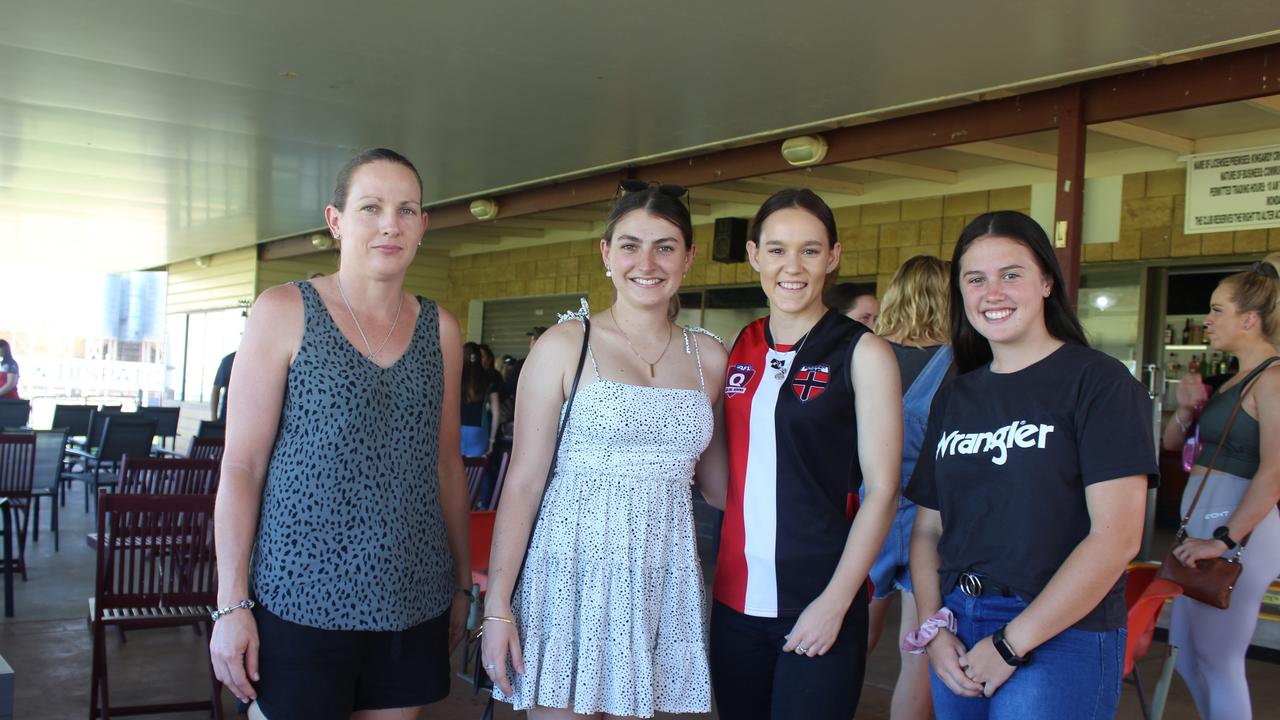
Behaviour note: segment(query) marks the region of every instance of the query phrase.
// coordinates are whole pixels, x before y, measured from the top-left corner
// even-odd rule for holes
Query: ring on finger
[[[802,645],[798,643],[794,651],[798,654],[807,654],[807,649]]]

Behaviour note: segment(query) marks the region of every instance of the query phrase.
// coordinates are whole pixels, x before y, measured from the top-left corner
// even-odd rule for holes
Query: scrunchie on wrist
[[[905,652],[912,654],[923,654],[929,644],[944,627],[954,634],[957,630],[957,621],[952,611],[944,607],[924,622],[918,630],[908,632],[901,640],[901,649]]]

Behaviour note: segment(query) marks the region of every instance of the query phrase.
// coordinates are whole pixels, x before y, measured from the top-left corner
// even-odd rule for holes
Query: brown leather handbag
[[[1224,428],[1217,448],[1212,456],[1191,504],[1181,521],[1180,527],[1156,575],[1157,578],[1168,580],[1182,587],[1185,596],[1220,609],[1228,609],[1232,591],[1242,571],[1241,556],[1249,539],[1247,534],[1237,546],[1233,558],[1218,557],[1199,560],[1194,567],[1187,567],[1173,555],[1174,551],[1187,537],[1187,526],[1208,480],[1222,446],[1241,407],[1245,396],[1259,373],[1255,371],[1245,378],[1245,384]],[[1271,364],[1269,360],[1261,366],[1259,371]]]

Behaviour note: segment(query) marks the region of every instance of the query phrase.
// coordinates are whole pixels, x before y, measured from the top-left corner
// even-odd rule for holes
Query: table
[[[14,595],[13,574],[14,568],[12,541],[13,532],[11,527],[12,515],[9,498],[0,497],[0,515],[2,515],[3,553],[3,567],[1,571],[3,575],[4,599],[4,616],[10,618],[14,616]]]

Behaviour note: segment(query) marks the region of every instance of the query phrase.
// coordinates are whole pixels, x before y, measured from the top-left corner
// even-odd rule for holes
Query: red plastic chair
[[[1132,677],[1137,690],[1139,702],[1145,719],[1159,718],[1162,713],[1178,648],[1171,646],[1162,666],[1161,677],[1154,692],[1152,706],[1149,710],[1136,664],[1149,650],[1159,616],[1166,602],[1182,593],[1181,587],[1169,581],[1154,578],[1159,566],[1145,565],[1132,565],[1128,572],[1126,592],[1126,603],[1128,610],[1126,652],[1123,673],[1125,677]]]
[[[471,596],[471,608],[468,616],[467,629],[462,646],[464,668],[471,655],[471,645],[473,633],[480,627],[483,611],[483,599],[487,590],[489,562],[496,515],[496,511],[472,511],[470,521],[470,542],[472,587]]]

